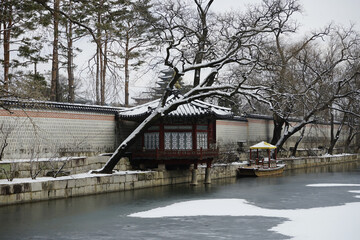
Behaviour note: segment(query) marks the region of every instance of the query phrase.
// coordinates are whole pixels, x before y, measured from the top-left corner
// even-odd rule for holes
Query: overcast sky
[[[304,32],[320,28],[332,22],[343,25],[348,26],[352,23],[356,23],[356,29],[360,30],[360,0],[301,0],[299,1],[303,8],[303,15],[298,14],[297,18],[302,27],[300,30]],[[244,6],[244,4],[256,4],[261,2],[261,0],[215,0],[212,7],[213,11],[218,10],[222,11],[242,9]]]
[[[360,0],[299,0],[299,2],[302,6],[303,12],[302,14],[296,14],[296,19],[300,25],[299,32],[299,36],[303,36],[303,34],[313,30],[317,30],[331,23],[344,25],[345,26],[350,26],[350,22],[356,24],[355,29],[360,30]],[[214,11],[219,11],[224,12],[232,10],[244,10],[244,6],[247,4],[258,4],[262,2],[261,0],[215,0],[211,8]],[[130,83],[132,86],[130,96],[137,96],[140,92],[145,90],[144,85],[150,86],[144,82],[141,78],[140,81]]]
[[[296,18],[301,27],[299,30],[299,37],[304,33],[321,28],[332,22],[336,24],[341,24],[345,26],[349,26],[352,23],[356,24],[356,30],[360,31],[360,0],[298,0],[303,7],[303,14],[297,14]],[[154,85],[153,83],[148,83],[149,79],[157,78],[157,72],[147,72],[145,75],[135,76],[136,75],[133,71],[131,74],[130,91],[130,97],[137,96],[143,91],[147,91],[147,87]],[[257,4],[261,3],[261,0],[215,0],[211,8],[214,11],[219,11],[224,12],[232,10],[244,10],[244,6],[247,4]],[[82,54],[79,54],[78,59],[83,59],[81,62],[86,66],[88,57],[89,51],[84,50]],[[84,66],[79,67],[83,68]]]

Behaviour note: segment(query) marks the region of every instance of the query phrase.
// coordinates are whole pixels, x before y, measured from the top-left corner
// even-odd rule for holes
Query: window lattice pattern
[[[207,133],[197,133],[197,149],[203,148],[201,149],[207,149]]]
[[[144,145],[145,149],[155,149],[159,148],[159,133],[157,132],[153,133],[145,133],[144,136]]]
[[[188,150],[192,149],[192,133],[190,132],[165,132],[165,149],[169,150],[170,149],[175,149],[173,150],[179,149]]]

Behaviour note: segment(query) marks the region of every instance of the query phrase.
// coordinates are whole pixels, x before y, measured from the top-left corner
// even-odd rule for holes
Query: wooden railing
[[[155,149],[157,150],[143,150],[133,151],[132,154],[132,158],[135,159],[152,159],[156,160],[177,159],[199,159],[199,160],[207,158],[212,158],[217,157],[219,153],[219,149],[209,149],[187,150],[161,150]]]

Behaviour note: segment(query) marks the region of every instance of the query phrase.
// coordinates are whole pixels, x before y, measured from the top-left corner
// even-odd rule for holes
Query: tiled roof
[[[9,109],[17,108],[26,109],[47,109],[69,111],[75,111],[94,112],[111,113],[115,114],[125,108],[107,106],[93,105],[82,104],[70,103],[55,102],[47,101],[29,100],[23,99],[8,99],[4,98],[0,100],[0,104],[5,107]]]
[[[178,106],[177,109],[169,113],[168,116],[173,117],[195,117],[204,116],[209,115],[207,116],[213,115],[219,117],[231,117],[232,115],[231,109],[229,108],[222,107],[208,103],[198,100],[193,100],[195,101]],[[129,118],[133,119],[146,117],[150,114],[152,110],[158,107],[160,99],[151,102],[121,111],[119,113],[120,118]],[[168,103],[172,102],[176,98],[172,97],[168,99]]]

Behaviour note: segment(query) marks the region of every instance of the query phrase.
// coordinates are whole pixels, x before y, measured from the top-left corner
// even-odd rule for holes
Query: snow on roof
[[[250,149],[274,149],[277,147],[264,141],[261,142],[256,144],[252,146],[250,146]]]
[[[232,116],[231,108],[222,107],[208,103],[198,100],[193,100],[195,101],[178,106],[176,110],[172,111],[168,116],[175,117],[190,117],[208,115],[214,115],[220,117],[228,117]],[[119,113],[120,118],[138,118],[147,116],[154,109],[158,107],[160,99],[158,99],[151,102],[121,111]],[[168,103],[172,102],[176,98],[173,96],[169,98]]]
[[[37,109],[54,109],[59,110],[76,111],[99,112],[111,113],[115,113],[125,108],[119,107],[106,106],[96,105],[83,104],[77,103],[55,102],[49,101],[45,101],[30,99],[2,98],[0,98],[0,104],[6,106],[10,109],[14,108]]]

